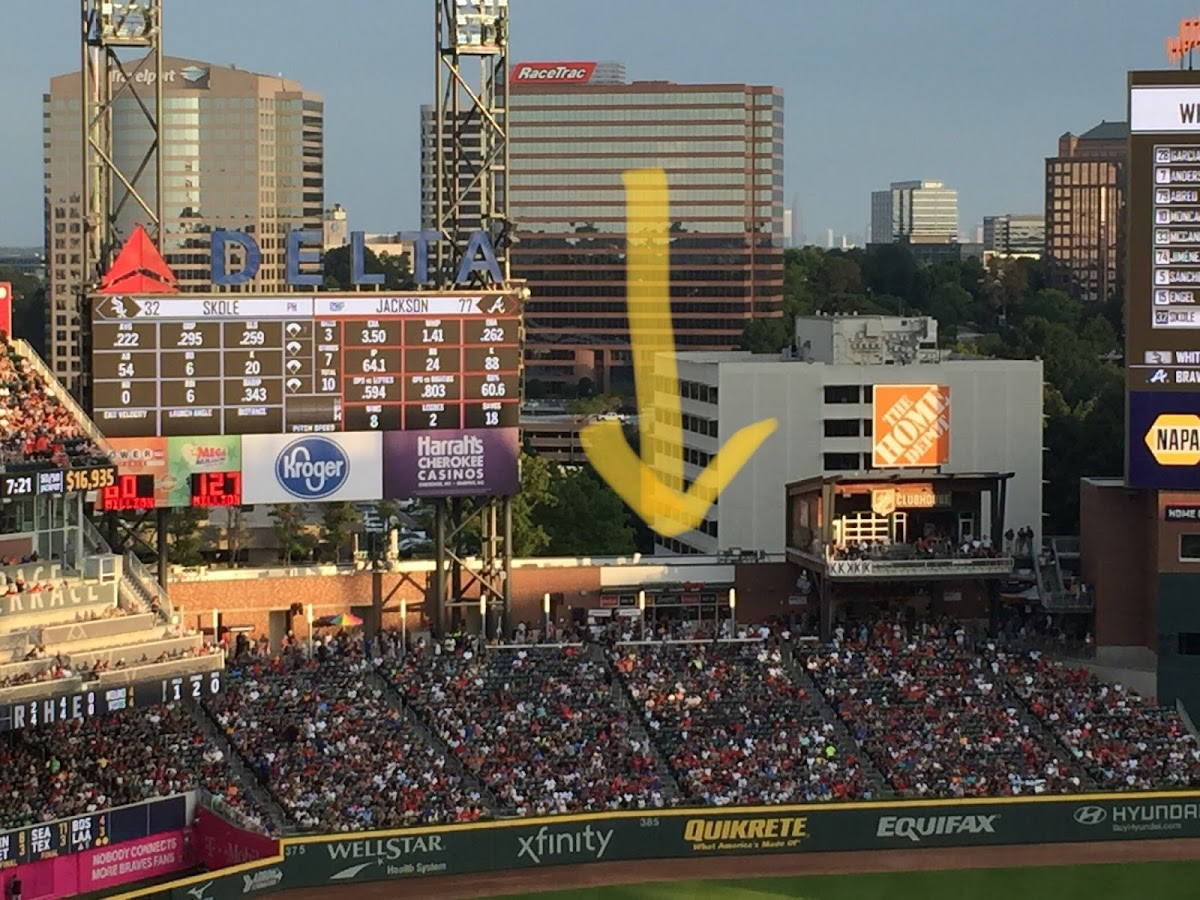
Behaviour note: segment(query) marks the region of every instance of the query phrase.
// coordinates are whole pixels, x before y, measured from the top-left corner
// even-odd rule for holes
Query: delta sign
[[[211,263],[211,280],[214,285],[235,286],[250,282],[256,277],[261,265],[261,250],[254,238],[245,232],[217,229],[212,232]],[[301,272],[301,265],[319,265],[322,257],[323,233],[318,231],[292,231],[286,237],[286,283],[291,286],[321,286],[324,274],[320,271]],[[504,284],[504,278],[489,234],[485,231],[475,231],[470,237],[457,270],[455,284],[467,284],[473,272],[486,272],[496,285]],[[429,284],[428,255],[430,245],[442,239],[442,233],[435,230],[398,233],[399,241],[413,243],[413,277],[418,285]],[[365,232],[351,232],[351,282],[357,286],[382,285],[385,279],[382,273],[368,274],[365,270]],[[242,249],[243,263],[241,270],[230,271],[228,248],[232,245]]]

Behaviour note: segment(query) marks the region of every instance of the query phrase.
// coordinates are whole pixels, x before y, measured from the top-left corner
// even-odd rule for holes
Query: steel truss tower
[[[139,220],[161,248],[162,196],[162,115],[163,101],[162,0],[81,0],[81,94],[83,254],[79,298],[80,372],[77,390],[85,410],[91,414],[91,313],[88,299],[128,235],[122,233],[120,221]],[[114,110],[119,106],[132,112],[142,128],[121,126],[122,145],[118,151],[114,144]]]
[[[507,217],[509,27],[508,0],[434,0],[436,45],[434,126],[434,223],[442,238],[435,246],[430,268],[438,289],[453,289],[459,261],[472,231],[488,230],[506,286],[510,284],[509,249],[513,241],[511,220]],[[478,607],[484,637],[511,632],[512,498],[470,498],[437,502],[435,509],[435,567],[430,594],[440,632],[460,626],[468,607]],[[468,564],[464,547],[476,521],[480,540],[480,559],[474,566]],[[469,601],[465,595],[477,584],[479,599]],[[494,289],[503,285],[479,285]]]

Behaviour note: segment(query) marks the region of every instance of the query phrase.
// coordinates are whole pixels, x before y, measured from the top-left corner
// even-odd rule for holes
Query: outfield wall
[[[370,881],[515,870],[597,862],[767,854],[1055,843],[1165,838],[1200,838],[1200,791],[1022,797],[999,800],[939,800],[919,802],[831,803],[796,806],[689,809],[571,815],[380,832],[290,838],[281,841],[279,856],[120,896],[161,900],[223,900],[298,888],[331,888]]]

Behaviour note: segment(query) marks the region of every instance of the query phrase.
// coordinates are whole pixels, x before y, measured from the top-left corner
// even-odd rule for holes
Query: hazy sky
[[[1125,118],[1125,71],[1166,67],[1164,38],[1196,10],[1189,0],[983,0],[775,0],[512,0],[512,60],[623,60],[631,79],[768,83],[785,89],[786,202],[800,196],[808,239],[819,240],[827,229],[861,233],[869,216],[869,192],[895,180],[938,179],[959,190],[961,226],[967,230],[989,213],[1042,210],[1042,161],[1064,131],[1082,132],[1101,121]],[[380,232],[418,226],[419,104],[433,100],[433,0],[165,0],[166,53],[296,78],[324,96],[326,113],[326,201],[344,204],[356,229]],[[78,0],[35,0],[5,18],[0,79],[0,244],[41,244],[41,99],[51,76],[78,68]]]

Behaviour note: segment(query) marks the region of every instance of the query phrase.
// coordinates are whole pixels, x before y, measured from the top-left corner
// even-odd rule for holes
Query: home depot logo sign
[[[878,468],[901,467],[932,467],[949,463],[950,441],[950,411],[948,386],[930,385],[875,385],[873,395],[873,466]]]

